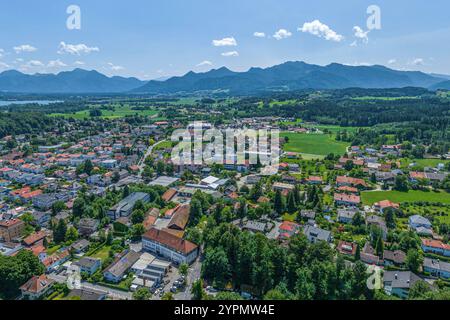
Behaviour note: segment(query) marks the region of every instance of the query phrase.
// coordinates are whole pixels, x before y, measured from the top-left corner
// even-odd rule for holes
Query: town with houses
[[[332,154],[320,159],[304,160],[301,154],[284,150],[289,142],[284,133],[303,135],[325,134],[312,124],[305,126],[277,117],[235,119],[232,128],[280,129],[281,148],[279,173],[269,176],[261,174],[261,166],[227,161],[222,164],[180,165],[173,164],[169,155],[176,143],[170,141],[170,133],[177,128],[186,128],[186,123],[156,121],[147,125],[133,125],[118,120],[115,127],[108,127],[92,135],[68,129],[63,135],[53,132],[42,132],[42,137],[56,137],[55,145],[30,146],[31,135],[6,136],[1,140],[0,176],[0,259],[16,258],[26,262],[33,258],[39,266],[2,289],[5,298],[58,300],[131,300],[135,299],[158,300],[165,299],[186,300],[198,298],[199,293],[211,297],[228,292],[246,299],[259,299],[265,294],[250,283],[236,284],[227,276],[225,282],[211,275],[220,258],[210,253],[212,237],[206,230],[212,221],[227,223],[240,232],[264,237],[273,245],[281,248],[291,246],[292,239],[306,239],[310,246],[324,245],[349,266],[362,265],[378,272],[381,284],[376,290],[386,297],[406,299],[416,283],[431,291],[450,285],[450,195],[444,191],[449,185],[449,155],[441,155],[433,165],[416,169],[414,162],[402,163],[405,145],[351,146],[342,154]],[[419,193],[440,193],[448,201],[418,199],[413,205],[408,201],[393,201],[388,197],[365,201],[373,194],[402,192],[406,190]],[[213,126],[203,122],[203,131]],[[231,126],[219,125],[219,131]],[[69,136],[81,137],[74,142]]]

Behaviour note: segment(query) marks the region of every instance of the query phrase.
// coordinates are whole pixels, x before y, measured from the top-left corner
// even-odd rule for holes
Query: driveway
[[[145,167],[145,162],[146,158],[152,154],[154,148],[160,144],[166,141],[167,140],[161,140],[148,148],[145,154],[138,164],[139,170],[139,172],[138,177],[141,178]]]

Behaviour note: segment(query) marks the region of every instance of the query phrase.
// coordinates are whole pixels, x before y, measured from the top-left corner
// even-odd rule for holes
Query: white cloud
[[[7,69],[11,67],[9,65],[5,63],[0,61],[0,69]]]
[[[41,67],[45,65],[40,61],[38,60],[32,60],[30,61],[26,64],[32,67]]]
[[[315,21],[304,23],[303,27],[299,27],[297,31],[301,31],[305,33],[309,33],[318,37],[323,38],[327,40],[338,42],[342,41],[344,38],[343,36],[337,33],[328,26],[329,25],[324,24],[318,20],[313,20]]]
[[[116,71],[120,71],[126,69],[123,67],[118,65],[114,65],[114,64],[110,62],[109,64],[108,62],[108,66],[109,66],[111,70]]]
[[[397,63],[397,60],[395,59],[390,59],[389,61],[388,59],[388,64],[391,65]]]
[[[357,39],[361,39],[364,43],[368,43],[369,40],[368,35],[368,34],[370,31],[371,30],[365,31],[361,28],[362,27],[356,26],[353,27],[354,35]]]
[[[228,37],[220,40],[214,40],[213,39],[212,44],[217,47],[224,46],[237,46],[237,42],[234,37]]]
[[[76,61],[75,60],[74,65],[81,66],[85,65],[85,62],[81,61]]]
[[[25,70],[33,68],[40,68],[46,66],[41,61],[37,60],[30,60],[25,64],[20,67],[23,70]]]
[[[34,52],[38,49],[30,45],[26,44],[24,45],[16,46],[13,48],[16,53],[19,54],[23,52]]]
[[[352,47],[357,47],[357,45],[358,45],[356,40],[354,41],[349,45]]]
[[[72,44],[67,44],[64,42],[60,42],[60,44],[57,53],[60,54],[70,54],[75,55],[88,54],[92,52],[98,52],[101,50],[97,47],[90,47],[84,44],[78,44],[74,45]]]
[[[293,34],[289,31],[285,29],[281,29],[277,31],[273,36],[275,39],[280,40],[291,37],[292,35]]]
[[[59,59],[50,61],[49,62],[47,65],[48,68],[58,68],[67,67],[67,64],[66,64]]]
[[[227,57],[235,57],[239,56],[239,53],[236,51],[231,51],[229,52],[225,52],[221,54],[222,56]]]
[[[4,50],[0,48],[0,58],[3,56],[4,52]]]
[[[204,61],[203,61],[198,64],[197,63],[197,67],[207,66],[211,66],[214,64],[210,61],[206,60]]]
[[[424,59],[420,58],[417,58],[412,61],[412,65],[419,66],[425,65],[424,64]]]
[[[253,36],[254,35],[256,37],[260,38],[264,38],[266,36],[264,32],[254,32]]]

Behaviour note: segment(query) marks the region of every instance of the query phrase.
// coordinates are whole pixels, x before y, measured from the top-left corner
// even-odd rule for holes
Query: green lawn
[[[284,151],[291,152],[297,152],[302,154],[305,159],[324,158],[322,157],[332,153],[341,155],[346,152],[346,148],[350,145],[345,142],[336,141],[333,137],[329,135],[319,134],[307,134],[291,133],[285,132],[280,134],[280,138],[287,137],[289,138],[289,142],[284,145]]]
[[[102,260],[102,262],[108,259],[109,255],[109,252],[111,248],[111,246],[106,246],[106,245],[104,246],[93,254],[92,256],[93,258],[97,258]]]
[[[412,191],[407,192],[391,191],[378,191],[372,192],[362,192],[361,196],[363,204],[367,205],[371,205],[377,202],[384,200],[388,200],[399,203],[408,202],[421,202],[419,201],[436,202],[450,204],[450,194],[443,191],[439,193],[434,192]]]

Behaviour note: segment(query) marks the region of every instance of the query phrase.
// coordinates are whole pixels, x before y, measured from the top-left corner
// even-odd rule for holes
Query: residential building
[[[423,265],[424,271],[432,275],[432,276],[447,280],[449,280],[450,278],[450,263],[436,259],[432,259],[425,257]]]
[[[357,249],[357,244],[349,242],[347,242],[340,240],[337,247],[337,251],[345,255],[355,256]]]
[[[322,241],[331,242],[332,240],[331,232],[326,230],[321,229],[314,226],[308,225],[304,228],[303,232],[311,243],[315,243],[318,241]]]
[[[0,239],[4,241],[5,242],[11,242],[20,238],[21,238],[25,229],[25,224],[22,220],[16,219],[10,219],[12,220],[8,220],[0,221]]]
[[[98,220],[90,218],[83,218],[79,221],[78,226],[78,231],[80,235],[86,237],[91,235],[96,232],[99,224]]]
[[[432,226],[431,222],[427,219],[419,215],[416,215],[409,217],[409,225],[412,230],[419,231],[419,232],[423,229],[429,230],[431,231],[432,230]]]
[[[148,193],[140,192],[136,192],[131,194],[122,200],[108,211],[108,215],[112,220],[116,220],[121,217],[128,217],[132,212],[136,203],[139,201],[146,203],[150,201],[150,196]]]
[[[131,250],[132,251],[126,251],[122,254],[105,270],[103,274],[106,280],[113,283],[119,283],[123,279],[127,272],[138,260],[141,254]]]
[[[338,221],[341,223],[347,224],[348,223],[352,223],[354,217],[359,211],[360,210],[350,209],[338,209]]]
[[[36,300],[40,298],[46,294],[50,293],[55,282],[55,281],[49,278],[45,274],[40,276],[34,276],[23,285],[20,288],[22,295],[22,299],[32,300]]]
[[[388,295],[394,295],[404,299],[408,298],[410,288],[413,287],[415,283],[422,280],[419,276],[409,271],[385,271],[383,276],[383,280],[384,290]]]
[[[388,250],[384,250],[383,253],[383,261],[385,266],[390,266],[394,265],[395,266],[403,266],[406,260],[406,255],[404,251],[398,250],[392,251]]]
[[[392,202],[388,200],[384,200],[374,204],[374,209],[382,213],[384,213],[384,210],[389,208],[396,209],[398,210],[400,207],[401,206],[397,203]]]
[[[96,271],[100,269],[101,265],[101,260],[96,258],[88,257],[84,257],[80,259],[81,260],[75,262],[74,265],[79,267],[81,272],[90,275],[94,274]]]
[[[450,257],[450,245],[446,244],[441,241],[429,239],[422,239],[422,245],[421,243],[422,250],[426,253],[431,253],[448,257]]]

